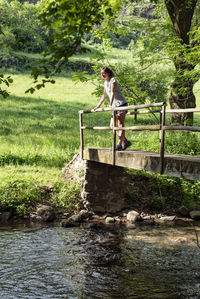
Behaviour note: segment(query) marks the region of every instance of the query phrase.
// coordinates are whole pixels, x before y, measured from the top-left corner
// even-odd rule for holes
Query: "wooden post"
[[[113,131],[113,139],[112,154],[112,164],[115,165],[116,155],[116,130],[114,130],[114,129],[116,122],[116,111],[113,111],[112,113],[113,121],[112,125]]]
[[[160,116],[160,174],[163,174],[164,170],[164,142],[165,132],[164,128],[165,124],[165,113],[166,107],[164,102]]]
[[[83,128],[82,130],[83,122],[83,116],[82,112],[79,112],[79,116],[80,132],[80,145],[81,159],[83,159],[84,143]]]
[[[137,121],[137,114],[135,112],[134,117],[134,120]],[[137,112],[137,109],[134,109],[134,111]]]

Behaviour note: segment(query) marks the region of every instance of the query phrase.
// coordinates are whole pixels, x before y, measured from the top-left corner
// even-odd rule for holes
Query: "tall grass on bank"
[[[62,176],[60,171],[56,168],[20,166],[8,166],[4,167],[1,167],[0,176],[0,211],[10,209],[14,214],[25,217],[29,213],[31,212],[38,203],[49,204],[54,206],[57,211],[66,209],[70,212],[78,208],[79,202],[80,186],[74,182],[67,182]]]

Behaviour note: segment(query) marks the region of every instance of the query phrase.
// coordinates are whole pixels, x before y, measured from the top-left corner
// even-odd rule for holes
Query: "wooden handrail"
[[[146,125],[142,126],[138,126],[124,127],[114,127],[113,129],[117,131],[118,130],[123,130],[121,129],[125,130],[130,131],[130,130],[135,131],[145,131],[143,130],[155,131],[160,130],[160,125]],[[113,128],[106,126],[108,127],[98,127],[86,126],[82,126],[81,129],[98,130],[110,130]]]
[[[161,112],[160,108],[159,110],[149,110],[141,111],[137,111],[137,109],[134,110],[136,111],[127,112],[128,115],[134,115],[135,113],[135,115],[139,114],[143,114],[156,113],[160,113]]]
[[[116,108],[112,107],[100,108],[93,110],[95,109],[89,110],[81,110],[78,112],[82,114],[98,112],[111,111],[119,111],[126,110],[124,111],[139,109],[155,107],[161,107],[166,103],[162,102],[160,103],[143,104],[141,105],[131,105],[129,106],[115,107]],[[149,111],[149,113],[153,113],[155,111],[151,110],[153,111]]]
[[[113,142],[112,149],[113,161],[113,165],[115,165],[115,158],[116,152],[115,148],[116,138],[116,130],[135,131],[142,131],[146,130],[151,131],[160,131],[160,173],[162,174],[164,170],[164,151],[165,131],[181,131],[196,132],[200,132],[200,127],[190,126],[177,126],[165,125],[165,119],[166,113],[181,113],[196,112],[200,112],[200,108],[175,109],[170,109],[166,110],[166,102],[159,102],[161,103],[156,103],[137,105],[118,107],[113,108],[109,107],[89,110],[83,110],[79,111],[80,131],[80,135],[81,143],[80,141],[81,149],[81,155],[83,159],[84,145],[84,137],[83,132],[85,129],[92,130],[113,130]],[[160,125],[144,125],[140,126],[120,127],[114,127],[115,121],[114,121],[112,126],[83,126],[83,114],[90,113],[99,112],[112,111],[113,119],[115,120],[116,115],[116,111],[123,110],[129,111],[126,113],[130,115],[134,114],[135,116],[138,114],[149,114],[160,113]],[[150,109],[146,110],[138,111],[139,109],[152,108],[154,107],[160,108],[162,109]]]
[[[79,113],[84,114],[88,113],[101,112],[108,111],[129,110],[137,110],[143,108],[160,107],[163,105],[160,105],[161,103],[152,103],[154,104],[149,104],[143,105],[118,107],[114,108],[109,107],[103,108],[99,108],[95,110],[94,109],[88,110],[80,110]],[[200,108],[188,108],[184,109],[168,109],[164,112],[167,113],[183,113],[196,112],[200,112]],[[127,112],[130,114],[143,114],[154,113],[158,113],[162,111],[160,110],[150,110],[148,111],[137,111]],[[164,102],[162,103],[163,104]]]
[[[94,127],[90,126],[82,126],[81,129],[97,130],[110,130],[113,128],[109,126],[103,127],[95,126],[97,127],[93,126]]]
[[[200,132],[200,127],[188,126],[164,126],[164,130],[173,131],[171,130],[176,131],[181,131],[196,132]]]

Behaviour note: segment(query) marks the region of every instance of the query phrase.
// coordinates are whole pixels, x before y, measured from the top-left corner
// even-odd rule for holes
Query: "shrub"
[[[78,183],[71,181],[73,182],[65,182],[64,184],[59,182],[55,184],[54,189],[51,200],[53,204],[57,206],[59,208],[65,209],[69,212],[73,212],[73,211],[78,209],[80,204],[80,186]]]
[[[38,200],[39,194],[36,184],[34,182],[30,180],[20,179],[15,179],[15,178],[8,181],[5,183],[0,185],[0,200],[4,207],[13,210],[17,215],[21,216],[25,216],[30,209],[34,202]]]
[[[0,34],[0,38],[1,52],[1,56],[8,54],[6,55],[8,55],[14,47],[16,43],[15,35],[9,27],[5,26],[3,29],[3,34]]]
[[[73,182],[67,182],[63,177],[57,176],[46,178],[45,180],[50,182],[51,188],[48,187],[49,183],[42,182],[40,177],[36,177],[34,174],[34,169],[32,169],[32,177],[30,174],[30,169],[27,169],[27,176],[18,172],[17,173],[13,171],[13,175],[6,177],[4,181],[0,183],[0,208],[6,210],[11,210],[15,214],[22,217],[27,217],[29,213],[33,210],[37,203],[49,204],[59,211],[61,209],[68,212],[78,209],[80,201],[80,186]]]
[[[0,0],[0,4],[2,31],[4,33],[4,37],[1,37],[1,41],[3,39],[9,44],[7,45],[12,47],[13,50],[21,50],[35,52],[43,50],[47,44],[47,34],[40,24],[38,20],[37,14],[37,3],[36,5],[26,2],[22,3],[16,0],[11,1],[5,0]]]
[[[167,132],[165,139],[165,152],[172,153],[190,155],[200,155],[200,151],[199,142],[200,142],[199,137],[197,134],[198,133],[186,132]]]
[[[169,213],[175,213],[182,204],[190,210],[194,209],[196,205],[200,205],[200,182],[196,182],[167,176],[144,172],[142,171],[128,170],[128,174],[130,175],[130,179],[127,190],[129,198],[129,203],[131,203],[133,207],[138,209],[140,211],[148,212]]]

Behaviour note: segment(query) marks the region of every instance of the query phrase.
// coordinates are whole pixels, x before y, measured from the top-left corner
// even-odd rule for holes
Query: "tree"
[[[109,28],[109,23],[116,10],[120,8],[118,0],[47,0],[42,2],[41,3],[41,7],[40,20],[43,26],[47,28],[51,31],[50,39],[51,43],[47,51],[43,51],[44,58],[41,62],[41,67],[32,69],[32,74],[35,80],[35,87],[30,88],[27,92],[34,92],[35,88],[37,89],[44,87],[45,83],[51,81],[49,78],[52,73],[60,72],[62,64],[68,62],[68,58],[75,54],[87,51],[87,49],[82,44],[84,33],[95,30],[96,26],[100,25],[104,22],[105,27]],[[38,76],[42,74],[46,75],[42,83],[38,83]]]
[[[37,52],[41,51],[46,48],[46,44],[47,34],[40,24],[37,17],[38,11],[38,5],[30,4],[27,2],[22,3],[17,0],[7,1],[9,0],[0,0],[0,16],[2,28],[3,34],[4,32],[4,37],[0,36],[0,44],[2,41],[4,50],[9,46],[11,50],[6,52],[10,52],[13,50],[18,50],[30,52]]]
[[[13,79],[9,76],[5,77],[4,74],[0,74],[0,85],[3,84],[1,85],[6,85],[8,88],[9,86],[13,81]],[[4,97],[4,98],[8,97],[9,94],[6,89],[5,90],[3,86],[3,89],[1,86],[0,89],[0,95]],[[0,24],[0,36],[3,35],[4,35],[2,30],[2,26]],[[4,45],[0,44],[0,48]]]
[[[199,62],[199,53],[196,61],[192,61],[189,57],[192,51],[193,53],[197,44],[199,46],[199,40],[196,40],[195,36],[190,34],[191,30],[194,13],[197,5],[198,0],[165,0],[165,4],[173,25],[174,31],[179,41],[179,51],[173,57],[173,61],[176,69],[175,78],[172,84],[171,83],[170,104],[171,108],[192,108],[196,106],[195,101],[195,97],[193,91],[193,87],[196,82],[199,78],[199,75],[193,72],[197,63]],[[172,120],[179,123],[183,123],[187,122],[192,123],[193,119],[193,113],[187,113],[186,115],[180,114],[173,114]]]
[[[199,38],[200,34],[199,25],[199,19],[197,14],[199,7],[199,0],[151,0],[166,10],[159,12],[157,19],[148,20],[148,26],[140,23],[136,24],[137,30],[141,30],[144,48],[139,53],[143,65],[147,59],[147,52],[151,53],[155,53],[153,60],[157,62],[165,53],[173,61],[175,69],[174,80],[171,85],[170,100],[171,108],[186,108],[195,107],[195,97],[193,93],[193,87],[195,83],[199,78],[199,73],[195,68],[199,61]],[[102,36],[106,33],[114,29],[110,27],[113,16],[117,13],[120,13],[120,4],[131,3],[142,3],[145,1],[131,0],[127,1],[123,0],[85,0],[81,1],[77,0],[46,0],[41,3],[42,10],[40,17],[42,24],[51,30],[51,44],[48,51],[43,54],[45,58],[42,65],[43,69],[34,69],[32,73],[35,79],[36,88],[43,86],[48,79],[52,71],[59,71],[62,64],[66,62],[71,55],[88,50],[82,44],[84,33],[97,30],[97,26],[102,27],[102,23],[104,28],[97,36]],[[193,119],[193,114],[189,113],[184,115],[177,114],[173,114],[172,121],[180,123],[192,123]],[[41,73],[45,74],[46,79],[40,85],[37,80]],[[35,88],[31,88],[29,91],[33,92]],[[169,22],[170,17],[171,25]]]
[[[170,86],[170,94],[169,101],[172,109],[191,108],[196,107],[196,100],[193,91],[194,84],[199,80],[199,72],[196,67],[200,61],[200,33],[199,20],[200,6],[199,0],[151,0],[156,3],[154,14],[154,19],[147,20],[142,23],[134,18],[132,28],[141,32],[140,36],[134,49],[134,54],[137,47],[139,49],[137,53],[142,65],[157,62],[167,58],[173,62],[174,68],[174,79]],[[176,122],[182,124],[192,124],[193,120],[193,113],[176,114],[172,113],[172,122]],[[138,4],[138,0],[132,1]]]
[[[40,25],[37,19],[37,7],[25,1],[24,4],[19,1],[15,0],[11,1],[5,0],[0,0],[0,17],[1,21],[0,30],[0,61],[12,59],[12,54],[14,50],[35,51],[40,51],[46,46],[45,39],[46,34],[43,29]],[[13,81],[12,77],[4,74],[0,73],[0,96],[3,96],[5,98],[9,96],[9,93],[6,88],[8,88]]]

